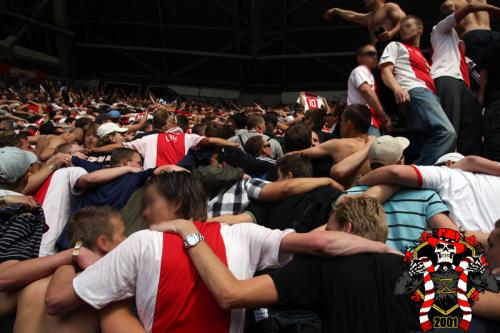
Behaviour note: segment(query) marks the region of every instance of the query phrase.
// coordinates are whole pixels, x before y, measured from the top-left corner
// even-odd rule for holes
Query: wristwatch
[[[200,233],[194,233],[187,235],[185,239],[184,240],[184,246],[186,250],[187,250],[197,245],[200,241],[204,240],[204,236]]]
[[[81,241],[77,241],[74,247],[72,254],[72,261],[75,266],[78,266],[78,258],[80,251],[81,246],[82,248],[83,242]]]

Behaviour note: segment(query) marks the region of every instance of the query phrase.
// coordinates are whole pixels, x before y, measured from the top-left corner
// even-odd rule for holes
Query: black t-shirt
[[[311,309],[316,310],[322,319],[322,332],[349,333],[402,333],[414,330],[419,332],[418,309],[408,295],[398,296],[393,295],[396,283],[403,271],[403,257],[391,254],[362,254],[348,257],[336,258],[298,257],[282,269],[269,273],[276,287],[279,297],[279,304]]]
[[[279,203],[253,201],[246,210],[254,216],[257,224],[273,229],[282,229],[292,228],[299,232],[308,232],[322,225],[327,223],[329,215],[331,211],[331,205],[341,193],[331,187],[325,186],[304,194],[294,195]]]
[[[486,87],[485,96],[485,105],[487,105],[500,97],[500,67],[498,64],[500,57],[500,38],[492,43],[490,45],[485,51],[481,60],[480,67],[482,69],[486,69],[488,73],[488,79]]]
[[[108,167],[110,164],[111,157],[111,153],[89,153],[87,161],[93,163],[94,163],[101,167]]]

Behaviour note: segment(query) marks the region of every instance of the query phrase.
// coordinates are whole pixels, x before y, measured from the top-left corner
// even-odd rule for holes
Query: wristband
[[[83,243],[82,241],[77,241],[74,247],[72,254],[72,262],[75,267],[78,267],[78,257],[80,253],[80,248],[82,247]]]

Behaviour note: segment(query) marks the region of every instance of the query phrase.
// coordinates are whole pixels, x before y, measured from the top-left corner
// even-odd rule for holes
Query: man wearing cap
[[[0,274],[16,261],[38,257],[40,243],[45,225],[44,214],[42,210],[31,197],[24,196],[20,193],[27,182],[29,168],[33,162],[33,155],[16,147],[2,147],[0,151],[0,217],[0,270]],[[0,292],[0,317],[14,310],[18,294]],[[4,281],[0,278],[0,288]]]
[[[424,189],[420,190],[404,189],[399,191],[395,188],[388,191],[398,191],[382,204],[386,215],[388,226],[388,232],[387,245],[398,250],[403,251],[406,246],[413,246],[415,242],[420,236],[422,232],[430,226],[433,228],[445,227],[456,229],[456,226],[451,222],[447,216],[449,210],[435,191]],[[370,166],[372,170],[388,165],[404,165],[404,151],[410,144],[407,138],[399,137],[385,136],[377,137],[371,144],[367,144],[365,148],[342,161],[341,164],[352,165],[358,162],[354,161],[364,159],[367,157],[370,162]],[[363,194],[368,188],[367,186],[357,186],[348,190],[346,194],[353,195]]]
[[[497,201],[500,196],[500,164],[477,156],[469,156],[454,164],[451,168],[443,166],[390,165],[379,168],[362,177],[357,183],[370,186],[381,184],[389,184],[400,185],[415,188],[426,188],[435,190],[450,209],[450,218],[459,226],[467,230],[473,231],[477,230],[488,233],[492,231],[495,223],[500,217],[500,206]],[[440,162],[446,163],[447,158],[443,158]]]

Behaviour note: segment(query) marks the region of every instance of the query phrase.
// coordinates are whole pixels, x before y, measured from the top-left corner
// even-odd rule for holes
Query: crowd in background
[[[500,330],[500,299],[498,281],[500,274],[500,131],[499,40],[491,30],[470,26],[485,23],[483,14],[499,15],[500,9],[480,1],[460,5],[461,1],[444,1],[441,17],[431,31],[432,65],[419,49],[424,24],[418,17],[405,14],[397,4],[366,0],[367,15],[335,8],[324,13],[327,20],[337,16],[366,26],[374,43],[359,47],[356,53],[357,64],[346,83],[347,102],[333,104],[323,99],[321,108],[312,107],[307,100],[321,97],[301,92],[298,104],[271,106],[258,104],[240,106],[237,101],[210,101],[125,92],[121,89],[76,90],[51,81],[36,85],[12,81],[0,87],[0,332],[412,332],[421,330],[416,303],[410,297],[394,296],[394,288],[404,269],[402,253],[416,244],[424,230],[446,228],[459,237],[473,236],[484,246],[489,266],[486,272],[494,281],[472,306],[471,332],[494,332]],[[461,38],[470,43],[491,38],[479,51],[466,56]],[[410,271],[411,278],[420,279],[419,271]]]

